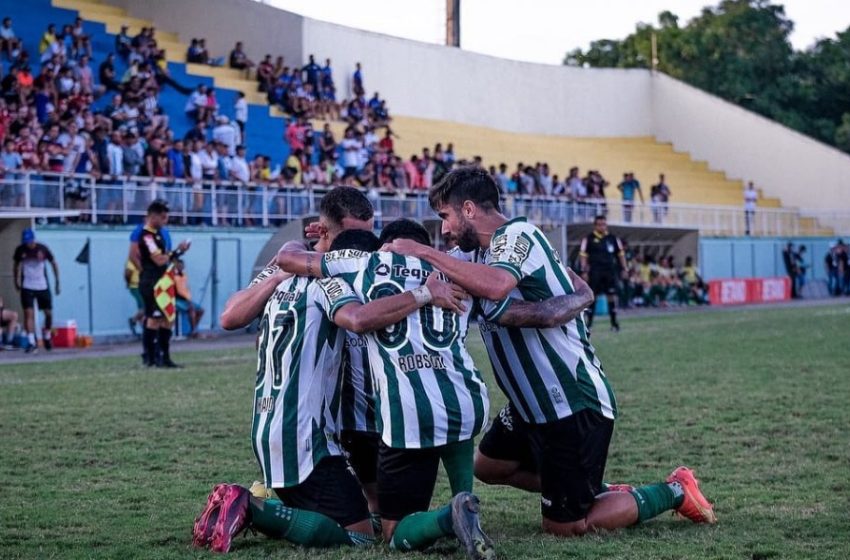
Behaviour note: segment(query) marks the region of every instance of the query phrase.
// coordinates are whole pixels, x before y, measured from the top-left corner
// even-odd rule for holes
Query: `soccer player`
[[[22,243],[16,249],[13,256],[15,289],[21,292],[21,301],[24,312],[24,328],[28,341],[26,352],[37,352],[38,346],[35,330],[35,312],[34,308],[36,301],[45,318],[42,327],[43,344],[46,350],[52,350],[51,334],[52,322],[52,300],[48,282],[46,263],[50,262],[54,276],[54,286],[56,295],[60,295],[59,268],[50,250],[44,245],[37,242],[34,231],[27,227],[22,233]]]
[[[580,258],[582,274],[597,297],[604,295],[607,299],[608,309],[612,331],[618,332],[620,328],[617,318],[616,309],[617,274],[618,268],[623,276],[627,279],[628,269],[622,244],[619,238],[607,231],[607,218],[603,215],[597,215],[594,220],[594,230],[582,240],[580,248]],[[587,312],[587,328],[591,329],[594,316],[594,307],[590,307]]]
[[[359,334],[393,325],[428,304],[462,313],[463,291],[433,277],[424,285],[363,305],[345,281],[334,277],[318,281],[310,277],[286,275],[273,263],[260,274],[245,291],[259,294],[255,299],[265,301],[257,359],[259,363],[252,434],[254,452],[264,474],[266,488],[273,488],[282,500],[260,500],[238,485],[219,485],[212,491],[205,509],[196,522],[194,533],[196,546],[210,545],[214,551],[227,552],[233,536],[249,525],[267,535],[310,546],[371,543],[372,527],[367,503],[336,439],[338,404],[341,397],[339,378],[341,352],[346,330]],[[351,230],[371,238],[372,245],[378,242],[372,233]]]
[[[410,255],[433,265],[475,297],[481,297],[485,320],[479,325],[499,385],[520,417],[526,421],[540,479],[543,530],[559,536],[578,536],[590,531],[627,527],[672,509],[697,522],[716,522],[712,506],[701,493],[691,470],[682,467],[673,472],[667,482],[639,487],[630,492],[602,492],[602,479],[617,410],[614,395],[589,339],[581,316],[564,326],[546,329],[505,327],[499,324],[501,316],[513,306],[511,297],[533,301],[575,291],[560,258],[542,232],[521,217],[509,220],[500,212],[498,187],[484,170],[469,168],[454,170],[430,190],[430,202],[463,251],[478,251],[478,262],[465,262],[429,247],[397,239],[390,247],[394,253]]]
[[[144,226],[138,242],[140,266],[139,291],[144,304],[146,321],[143,336],[143,357],[145,365],[168,368],[180,367],[172,361],[170,354],[171,323],[157,302],[155,292],[156,284],[163,278],[171,261],[178,258],[190,248],[189,240],[183,240],[175,251],[168,252],[161,230],[168,222],[169,207],[162,201],[156,200],[149,205]]]

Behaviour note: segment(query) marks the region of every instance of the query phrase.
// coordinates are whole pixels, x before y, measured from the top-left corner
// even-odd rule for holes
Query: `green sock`
[[[474,441],[471,439],[464,441],[446,445],[441,454],[441,459],[449,480],[452,496],[456,495],[461,492],[472,492],[473,486]]]
[[[361,544],[359,536],[352,537],[350,533],[330,518],[320,513],[286,507],[280,500],[272,499],[265,500],[251,499],[250,506],[252,526],[264,534],[274,538],[281,538],[302,546],[323,547],[343,545]]]
[[[454,535],[451,506],[447,505],[439,509],[426,512],[413,513],[403,518],[397,525],[390,544],[391,548],[404,551],[422,550],[430,546],[441,537]]]
[[[643,486],[634,489],[631,494],[636,500],[638,507],[638,524],[653,518],[666,511],[675,509],[681,505],[684,499],[684,494],[681,486],[677,483],[660,483],[656,484]]]

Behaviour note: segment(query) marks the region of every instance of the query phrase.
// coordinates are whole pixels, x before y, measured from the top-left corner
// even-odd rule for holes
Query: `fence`
[[[0,209],[36,210],[47,209],[79,212],[78,220],[94,223],[129,223],[141,220],[149,203],[158,197],[167,201],[171,210],[171,223],[187,225],[274,227],[307,214],[316,213],[319,202],[329,187],[279,187],[275,185],[215,181],[194,183],[180,180],[140,177],[128,177],[97,179],[89,175],[38,173],[6,174],[0,181]],[[850,233],[850,211],[810,212],[785,209],[758,209],[749,215],[740,207],[650,203],[636,204],[598,199],[578,202],[556,197],[507,195],[502,197],[503,210],[508,216],[524,215],[534,222],[546,226],[587,223],[600,214],[607,215],[609,223],[639,226],[696,229],[706,235],[800,236],[825,234],[824,227],[832,227],[836,233]],[[424,192],[395,192],[368,188],[367,193],[375,208],[377,225],[398,217],[421,219],[434,217]]]

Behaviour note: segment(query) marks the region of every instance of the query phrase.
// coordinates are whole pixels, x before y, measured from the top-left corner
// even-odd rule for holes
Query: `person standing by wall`
[[[790,280],[791,288],[791,295],[792,299],[799,299],[799,294],[797,288],[797,279],[798,271],[796,265],[796,255],[792,243],[788,242],[782,253],[783,261],[786,272]]]
[[[148,206],[145,224],[139,240],[139,254],[141,266],[139,289],[144,303],[146,320],[143,336],[143,358],[145,365],[169,368],[179,367],[170,358],[171,321],[169,317],[175,312],[169,313],[167,309],[163,309],[157,301],[157,285],[167,273],[169,262],[179,257],[190,248],[189,240],[183,240],[175,251],[168,252],[161,230],[167,224],[169,209],[165,203],[156,199]]]
[[[52,350],[51,334],[52,322],[52,300],[48,282],[46,263],[50,262],[54,275],[54,287],[57,297],[60,293],[59,268],[51,252],[45,245],[36,242],[35,234],[32,229],[28,228],[22,232],[22,243],[14,252],[14,274],[16,290],[20,291],[22,305],[25,315],[24,328],[28,341],[27,352],[36,352],[38,347],[35,331],[35,302],[44,315],[44,322],[42,326],[43,343],[46,350]]]
[[[758,194],[754,187],[753,182],[749,180],[747,188],[744,193],[745,228],[745,235],[750,237],[754,224],[754,217],[756,209]]]

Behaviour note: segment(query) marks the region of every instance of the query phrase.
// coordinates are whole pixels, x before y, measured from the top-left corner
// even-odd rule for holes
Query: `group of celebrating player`
[[[430,201],[453,248],[447,253],[434,249],[425,227],[404,218],[386,225],[379,238],[373,234],[372,206],[356,188],[338,187],[321,201],[319,222],[308,228],[308,237],[319,238],[311,251],[302,242],[289,242],[248,287],[230,297],[220,321],[225,329],[241,328],[261,316],[252,433],[253,448],[265,481],[249,489],[233,484],[216,485],[194,527],[194,545],[227,552],[234,536],[248,528],[304,546],[364,545],[373,543],[378,532],[393,550],[424,550],[442,537],[457,537],[470,559],[495,558],[494,545],[480,527],[478,498],[472,493],[473,477],[491,484],[504,484],[540,494],[544,531],[563,537],[629,526],[671,509],[699,524],[717,520],[690,469],[679,467],[664,482],[638,487],[604,484],[603,475],[617,407],[614,395],[591,343],[581,313],[594,299],[589,287],[566,267],[542,231],[522,218],[508,219],[500,212],[498,187],[484,170],[464,167],[451,172],[430,191]],[[499,386],[509,400],[482,438],[476,452],[473,441],[489,422],[487,387],[466,348],[467,329],[474,318],[478,323]],[[442,507],[430,509],[439,463],[443,463],[454,498]]]

